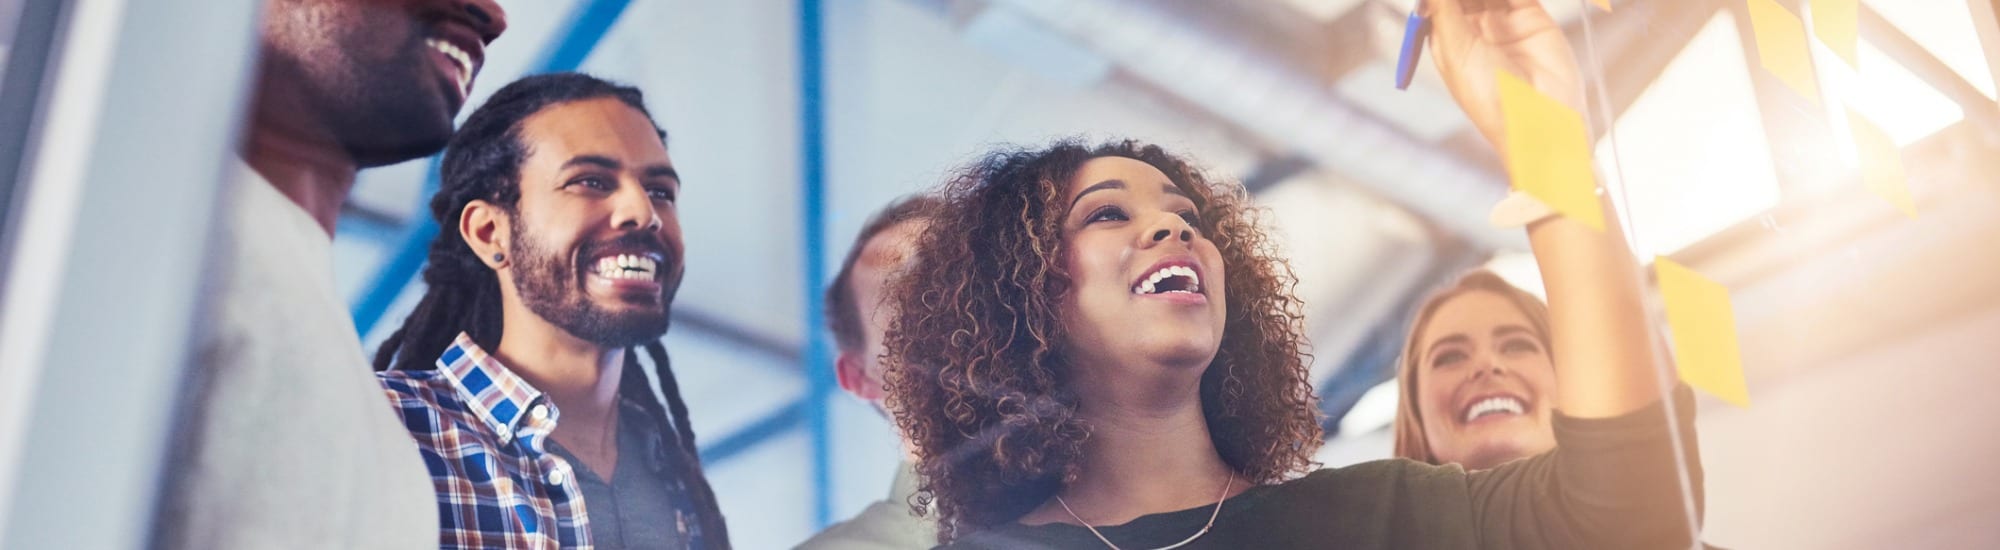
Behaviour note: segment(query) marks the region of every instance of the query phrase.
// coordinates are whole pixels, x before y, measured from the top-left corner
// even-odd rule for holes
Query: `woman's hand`
[[[1641,275],[1621,235],[1614,211],[1606,202],[1603,231],[1563,217],[1551,217],[1528,227],[1529,239],[1548,294],[1552,356],[1557,372],[1557,408],[1572,416],[1586,418],[1614,417],[1653,403],[1661,394],[1653,365],[1652,342],[1640,285]],[[1498,90],[1498,71],[1505,71],[1535,86],[1540,92],[1580,110],[1585,104],[1578,66],[1563,31],[1537,0],[1424,0],[1433,27],[1431,37],[1435,61],[1453,97],[1496,151],[1504,151],[1504,124]]]
[[[1503,150],[1504,127],[1497,86],[1497,71],[1503,70],[1532,84],[1543,93],[1581,111],[1585,104],[1579,68],[1563,31],[1538,0],[1422,0],[1432,25],[1431,44],[1432,56],[1450,93],[1495,150]]]

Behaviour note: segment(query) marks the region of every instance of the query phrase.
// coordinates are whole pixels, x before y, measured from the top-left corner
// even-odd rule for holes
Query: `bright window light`
[[[1906,146],[1960,121],[1964,116],[1962,108],[1941,92],[1932,87],[1864,39],[1857,44],[1858,69],[1849,65],[1823,43],[1813,40],[1812,52],[1825,107],[1838,135],[1846,136],[1846,110],[1850,107],[1883,129],[1898,146]],[[1852,156],[1850,140],[1842,139],[1843,155]]]
[[[1990,99],[1996,97],[1995,86],[1967,4],[1964,0],[1864,0],[1866,4],[1968,81]]]
[[[1647,260],[1658,254],[1671,253],[1774,206],[1780,197],[1775,171],[1750,74],[1763,68],[1747,66],[1745,54],[1731,16],[1725,11],[1710,20],[1614,125],[1611,138],[1599,142],[1595,154],[1607,174],[1622,174],[1626,202],[1620,205],[1634,227],[1634,255]],[[1609,179],[1613,192],[1619,190],[1615,175]]]

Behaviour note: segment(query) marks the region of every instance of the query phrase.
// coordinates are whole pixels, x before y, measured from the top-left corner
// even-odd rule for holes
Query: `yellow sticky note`
[[[1786,85],[1815,104],[1820,100],[1809,52],[1808,41],[1803,21],[1772,0],[1746,0],[1756,42],[1760,61],[1764,68]]]
[[[1612,7],[1609,0],[1592,0],[1593,3],[1602,9],[1606,11],[1612,11]]]
[[[1596,187],[1584,119],[1576,110],[1540,92],[1530,84],[1504,71],[1498,71],[1498,77],[1504,129],[1506,167],[1514,187],[1536,198],[1560,214],[1604,231],[1604,220],[1601,204],[1595,192]]]
[[[1741,407],[1748,407],[1749,403],[1732,308],[1727,288],[1661,255],[1655,259],[1655,268],[1670,330],[1680,379],[1691,386]]]
[[[1857,55],[1857,41],[1859,0],[1810,0],[1810,11],[1814,34],[1833,51],[1850,65],[1858,68]]]
[[[1908,188],[1908,180],[1902,163],[1901,150],[1887,133],[1850,108],[1848,112],[1848,119],[1859,159],[1861,180],[1865,188],[1888,201],[1910,218],[1916,217],[1913,198]]]

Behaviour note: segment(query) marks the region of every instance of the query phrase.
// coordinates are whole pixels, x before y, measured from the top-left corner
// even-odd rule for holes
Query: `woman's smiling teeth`
[[[1199,275],[1192,268],[1181,265],[1173,265],[1164,267],[1153,273],[1132,289],[1133,294],[1147,295],[1173,292],[1197,294],[1201,291]]]
[[[1469,423],[1488,415],[1497,414],[1524,415],[1527,409],[1522,401],[1510,396],[1495,396],[1479,400],[1466,408],[1462,417],[1464,422]]]
[[[655,280],[657,271],[657,262],[650,257],[628,254],[621,254],[600,258],[596,264],[595,273],[603,278],[618,280]]]

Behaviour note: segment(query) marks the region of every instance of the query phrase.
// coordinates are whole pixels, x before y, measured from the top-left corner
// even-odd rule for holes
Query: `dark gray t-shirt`
[[[696,523],[692,512],[675,505],[677,495],[688,495],[685,483],[674,475],[674,464],[661,439],[666,433],[645,410],[628,401],[621,406],[617,429],[618,460],[609,483],[588,468],[564,447],[550,439],[552,450],[572,465],[583,493],[593,547],[602,550],[641,549],[688,549],[688,529]]]
[[[1322,469],[1295,480],[1252,488],[1223,502],[1211,531],[1182,548],[1189,550],[1212,549],[1617,549],[1687,548],[1693,533],[1684,505],[1692,505],[1701,514],[1703,479],[1694,437],[1693,396],[1685,386],[1674,391],[1678,433],[1669,430],[1665,407],[1659,403],[1618,417],[1581,420],[1557,413],[1552,424],[1559,447],[1552,452],[1469,473],[1456,465],[1434,466],[1403,459],[1375,461],[1341,468]],[[950,550],[1104,549],[1104,542],[1083,526],[1061,523],[1030,525],[1010,523],[970,534],[943,548]],[[1125,524],[1097,528],[1103,535],[1124,548],[1153,548],[1173,544],[1200,530],[1216,508],[1206,505],[1185,510],[1141,516]],[[1680,461],[1686,463],[1690,494],[1681,493]],[[1676,459],[1675,437],[1684,440]]]

